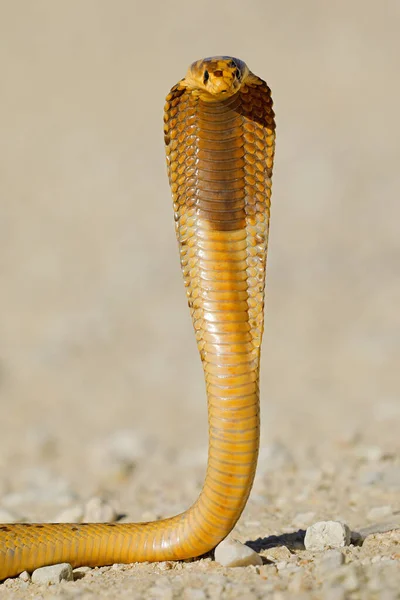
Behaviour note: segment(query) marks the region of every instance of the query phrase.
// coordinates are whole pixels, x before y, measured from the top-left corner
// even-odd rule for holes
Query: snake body
[[[257,461],[259,441],[259,368],[261,340],[263,331],[264,291],[275,129],[270,91],[266,83],[251,73],[243,61],[229,57],[212,57],[193,63],[184,79],[172,88],[165,101],[164,126],[168,173],[172,194],[182,270],[198,346],[204,369],[208,401],[209,429],[209,448],[207,474],[200,496],[185,513],[157,522],[122,524],[24,524],[0,525],[0,580],[23,571],[61,562],[69,562],[72,566],[184,559],[199,556],[214,548],[232,530],[245,505],[252,486]]]

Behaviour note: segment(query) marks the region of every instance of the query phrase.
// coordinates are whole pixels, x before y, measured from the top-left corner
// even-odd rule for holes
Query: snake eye
[[[240,81],[241,74],[239,69],[236,69],[235,74],[236,78]]]
[[[204,72],[204,76],[203,79],[205,85],[209,79],[209,73],[206,69]]]

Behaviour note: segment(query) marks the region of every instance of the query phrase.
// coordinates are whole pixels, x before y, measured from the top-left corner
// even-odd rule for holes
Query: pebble
[[[84,511],[83,507],[79,505],[75,505],[64,510],[58,514],[54,520],[54,522],[61,523],[82,523],[84,515]]]
[[[86,566],[82,566],[73,569],[73,574],[86,574],[93,570],[92,567]]]
[[[286,561],[291,559],[292,555],[288,548],[285,546],[278,546],[268,549],[266,556],[267,560],[274,561],[274,562],[278,561],[282,561],[284,560]]]
[[[83,522],[91,522],[98,523],[113,522],[117,519],[117,514],[115,510],[112,505],[98,497],[93,497],[85,504],[83,518]]]
[[[304,541],[305,547],[307,550],[314,551],[319,551],[331,548],[340,548],[350,544],[350,530],[348,526],[338,521],[321,521],[314,524],[307,528]]]
[[[61,563],[55,565],[43,567],[35,570],[32,574],[32,582],[37,584],[48,585],[53,585],[59,583],[64,580],[65,581],[73,581],[73,571],[71,565],[67,563]]]
[[[174,565],[175,564],[171,561],[163,561],[159,563],[158,562],[158,567],[161,571],[165,571],[173,569]]]
[[[19,576],[20,579],[25,582],[29,582],[31,578],[29,573],[27,571],[23,571]]]
[[[239,567],[253,565],[259,566],[263,564],[261,556],[259,555],[253,550],[235,539],[228,537],[219,544],[215,549],[215,561],[223,566],[230,567]]]

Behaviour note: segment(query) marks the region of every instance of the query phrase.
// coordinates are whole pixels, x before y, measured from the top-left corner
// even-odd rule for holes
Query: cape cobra
[[[263,329],[264,289],[275,130],[270,90],[265,82],[253,74],[242,60],[229,57],[213,57],[194,62],[184,78],[172,88],[166,99],[164,121],[167,166],[172,195],[182,271],[197,342],[204,370],[208,401],[209,431],[208,467],[204,485],[199,497],[187,511],[174,517],[151,523],[14,524],[0,525],[0,580],[45,565],[67,562],[74,567],[82,565],[97,566],[119,563],[173,560],[197,557],[211,550],[231,531],[241,514],[251,490],[257,462],[259,439],[259,372],[260,350]]]

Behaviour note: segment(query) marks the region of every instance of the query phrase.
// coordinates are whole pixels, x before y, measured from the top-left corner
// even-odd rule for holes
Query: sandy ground
[[[277,147],[268,274],[268,305],[262,367],[262,448],[258,474],[251,499],[234,535],[242,541],[252,541],[266,558],[276,536],[290,534],[295,541],[306,526],[319,519],[343,519],[352,528],[363,527],[400,510],[400,203],[399,35],[400,7],[398,1],[341,0],[331,3],[314,0],[274,2],[270,1],[134,2],[23,0],[1,3],[0,36],[0,276],[0,398],[3,416],[0,443],[0,506],[25,519],[53,520],[62,510],[100,494],[130,519],[167,516],[190,505],[201,487],[207,447],[206,408],[203,379],[180,274],[162,140],[163,97],[195,58],[227,53],[242,58],[272,87],[277,117]],[[223,569],[210,559],[177,565],[145,565],[92,571],[78,581],[46,589],[16,581],[0,586],[1,598],[232,598],[371,598],[400,598],[399,531],[369,537],[362,547],[347,547],[345,572],[333,581],[319,566],[319,557],[280,537],[290,550],[289,568],[277,569],[275,561],[260,568]]]

